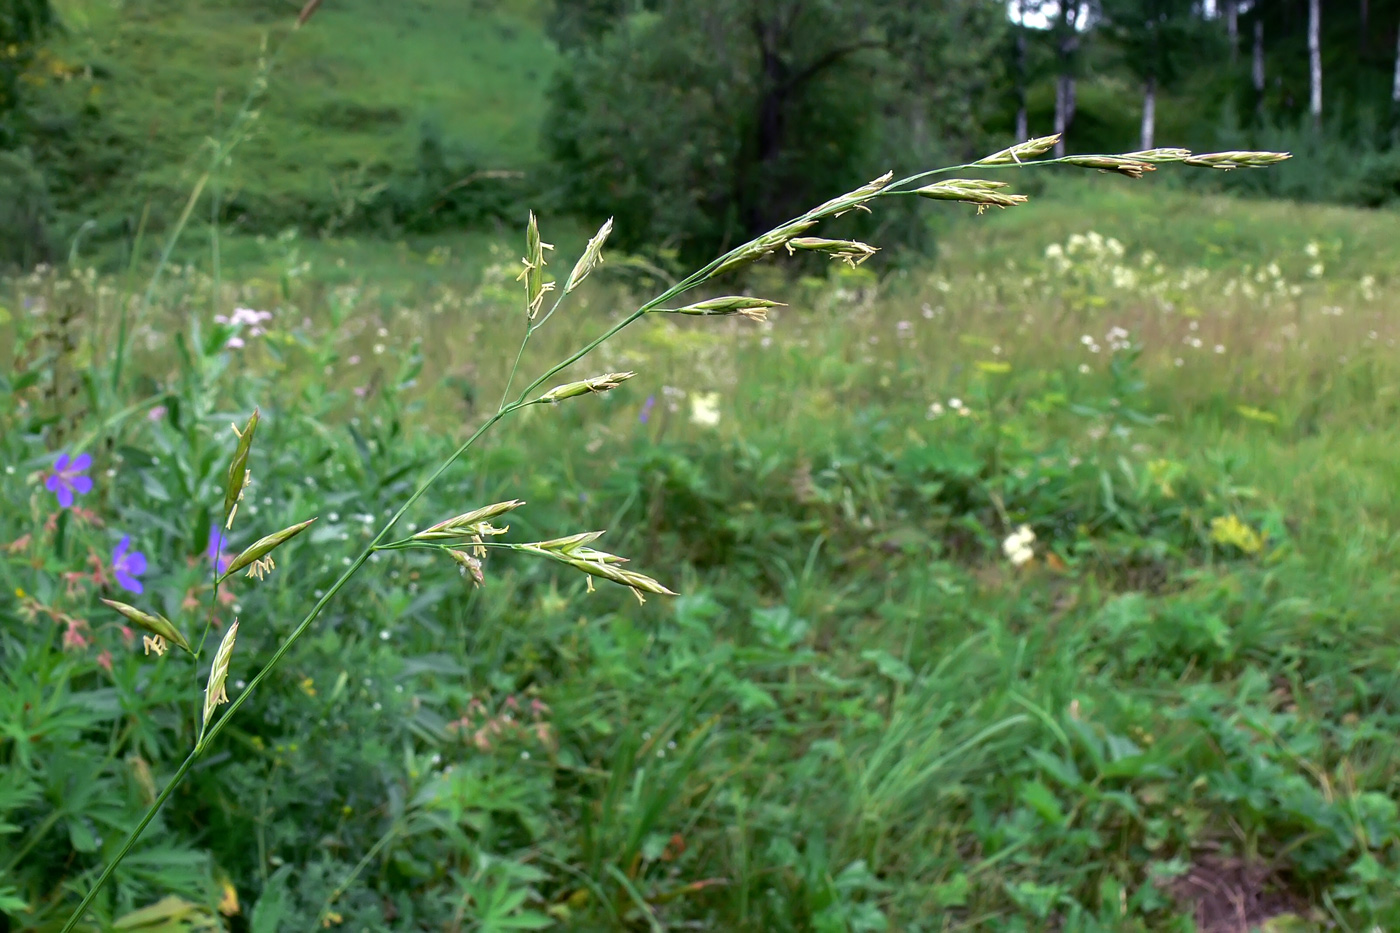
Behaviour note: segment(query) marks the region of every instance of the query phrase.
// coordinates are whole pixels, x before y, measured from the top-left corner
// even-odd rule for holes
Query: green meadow
[[[215,923],[226,885],[237,894],[237,928],[664,929],[1185,929],[1229,892],[1291,929],[1367,929],[1394,916],[1396,468],[1393,216],[1204,198],[1144,180],[1061,186],[1024,208],[951,222],[936,264],[882,275],[838,265],[801,275],[757,266],[753,291],[785,301],[764,323],[648,315],[576,372],[637,371],[615,391],[520,412],[409,515],[412,530],[486,503],[519,497],[508,541],[607,529],[603,544],[682,595],[635,601],[624,588],[510,553],[487,557],[480,589],[440,556],[386,551],[339,596],[170,802],[100,903],[117,917],[172,896],[188,907],[179,930]],[[244,276],[179,266],[128,320],[127,375],[109,392],[122,282],[77,271],[39,271],[7,285],[5,325],[18,339],[5,388],[5,547],[7,908],[23,927],[49,928],[176,765],[197,721],[196,665],[176,654],[149,658],[93,596],[112,588],[101,570],[121,534],[149,558],[143,602],[172,619],[241,622],[233,696],[419,476],[492,412],[523,329],[522,240],[457,252],[384,244],[380,263],[358,272],[332,246],[284,240]],[[227,551],[300,517],[319,516],[314,530],[286,545],[265,582],[237,577],[211,605],[206,548],[234,435],[255,404],[261,411],[252,475]],[[636,304],[660,270],[605,252],[605,262],[531,344],[521,371],[538,371]],[[65,429],[94,456],[85,510],[56,513],[36,424]],[[263,326],[221,327],[214,304],[270,312]],[[1030,559],[1004,544],[1028,526]]]
[[[1167,165],[1139,180],[1058,165],[1006,175],[1031,202],[980,213],[967,203],[925,205],[936,254],[904,255],[895,241],[860,266],[774,253],[663,308],[728,294],[771,299],[765,320],[650,312],[528,394],[610,373],[615,383],[498,414],[530,383],[688,274],[669,253],[614,250],[567,296],[565,284],[601,218],[562,215],[540,194],[544,305],[531,316],[527,224],[377,235],[351,223],[384,186],[413,176],[429,135],[476,169],[543,178],[537,137],[556,52],[542,30],[545,4],[329,1],[283,46],[299,3],[65,3],[50,65],[99,60],[122,97],[89,101],[56,193],[65,218],[93,217],[93,240],[0,282],[0,931],[60,931],[108,864],[125,855],[74,927],[87,933],[603,930],[630,931],[1355,931],[1400,927],[1400,576],[1400,214],[1227,196],[1183,183],[1188,166]],[[503,508],[440,548],[425,530],[495,502]],[[93,86],[57,77],[43,91],[50,106],[82,106]],[[400,515],[418,485],[483,428],[491,429]],[[204,140],[232,123],[247,129],[222,165]],[[239,123],[243,94],[265,72],[268,93]],[[272,552],[256,541],[314,517]],[[673,592],[618,584],[620,567]],[[377,535],[396,516],[402,548]],[[126,839],[162,803],[128,854]],[[590,531],[582,552],[558,539]]]

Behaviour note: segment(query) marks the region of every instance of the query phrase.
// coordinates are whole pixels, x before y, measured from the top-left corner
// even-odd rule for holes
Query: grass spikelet
[[[657,580],[646,575],[620,567],[627,559],[610,553],[599,551],[587,546],[604,535],[603,531],[593,531],[520,546],[519,550],[543,556],[567,565],[590,576],[606,579],[631,588],[641,603],[645,601],[643,593],[662,595],[677,595]]]
[[[313,518],[289,527],[260,539],[236,556],[219,579],[225,579],[236,572],[264,559],[274,550],[310,526],[317,519]],[[263,565],[269,570],[271,565]]]
[[[1036,158],[1051,150],[1060,139],[1059,134],[1034,138],[999,151],[987,156],[972,164],[988,166],[1013,164]]]
[[[541,241],[536,215],[531,210],[527,227],[527,254],[522,260],[524,268],[516,280],[524,280],[526,284],[527,310],[527,318],[533,321],[542,306],[545,293],[553,289],[553,282],[546,283],[543,277],[545,265],[544,250],[553,250],[553,245]]]
[[[250,472],[246,467],[254,435],[260,420],[260,412],[256,407],[241,433],[236,425],[232,426],[238,441],[226,475],[226,489],[224,501],[224,527],[231,530],[238,504],[250,479]]]
[[[837,198],[827,201],[810,212],[811,217],[839,217],[852,210],[870,211],[863,202],[873,199],[893,180],[893,171],[884,174],[862,186]]]
[[[609,218],[589,241],[582,256],[575,265],[568,278],[564,290],[564,294],[568,294],[584,281],[594,268],[602,263],[601,250],[613,227],[613,219]]]
[[[786,306],[781,303],[765,299],[745,296],[725,296],[696,303],[675,309],[657,309],[657,313],[672,313],[703,316],[736,314],[760,322],[765,321],[768,309]]]
[[[1223,170],[1229,170],[1237,168],[1255,168],[1273,165],[1292,158],[1292,154],[1285,152],[1255,151],[1225,151],[1195,155],[1183,160],[1187,165]]]
[[[1146,150],[1124,154],[1124,157],[1136,161],[1147,163],[1173,163],[1182,162],[1192,157],[1191,150],[1176,148],[1156,148],[1154,149]]]
[[[481,524],[527,504],[522,500],[508,500],[479,508],[439,523],[414,535],[413,540],[428,541],[460,538],[465,536],[482,534]]]
[[[218,647],[211,668],[207,685],[201,725],[201,736],[207,728],[218,706],[228,701],[226,683],[229,671],[231,656],[236,639],[239,626],[239,622],[236,618],[225,634]]]
[[[539,402],[556,403],[565,399],[593,393],[602,393],[617,387],[620,383],[635,376],[636,372],[626,372],[622,373],[610,373],[558,386],[542,395],[538,400]]]
[[[1006,193],[1000,190],[1009,187],[1009,183],[977,179],[951,179],[934,183],[915,190],[915,194],[929,199],[960,201],[977,205],[979,210],[989,206],[1004,208],[1026,203],[1028,199],[1025,195]]]
[[[846,263],[853,268],[861,264],[875,254],[879,249],[859,241],[826,239],[815,237],[797,237],[788,241],[785,245],[790,255],[798,250],[823,252],[835,259]]]
[[[146,612],[119,601],[101,598],[102,602],[115,610],[134,624],[150,633],[163,642],[173,643],[187,652],[191,652],[191,646],[185,637],[172,622],[160,615]],[[154,649],[159,654],[163,654],[163,643],[148,641],[148,651]]]
[[[1064,164],[1097,169],[1107,172],[1115,172],[1131,178],[1141,178],[1145,172],[1157,170],[1155,165],[1150,162],[1138,160],[1127,156],[1085,155],[1087,156],[1071,156],[1058,160]]]

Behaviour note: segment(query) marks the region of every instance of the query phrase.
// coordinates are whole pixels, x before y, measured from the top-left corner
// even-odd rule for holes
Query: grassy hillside
[[[208,137],[222,134],[244,102],[263,64],[271,64],[266,94],[257,99],[251,137],[237,149],[227,175],[225,196],[266,230],[268,220],[306,223],[307,215],[328,216],[378,185],[416,173],[425,132],[438,137],[450,163],[477,169],[529,170],[535,163],[537,130],[555,54],[539,28],[544,4],[533,0],[504,3],[479,0],[327,0],[304,30],[290,30],[300,4],[281,0],[165,0],[137,3],[66,0],[59,5],[67,33],[54,44],[41,97],[50,116],[48,169],[62,206],[81,218],[137,215],[149,197],[158,215],[174,213],[208,159],[199,152]]]

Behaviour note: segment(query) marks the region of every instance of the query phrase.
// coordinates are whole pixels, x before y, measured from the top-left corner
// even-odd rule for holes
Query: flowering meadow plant
[[[92,460],[90,455],[85,452],[73,457],[63,452],[55,461],[52,469],[45,481],[45,488],[54,493],[61,508],[73,508],[75,495],[83,495],[92,491],[93,483],[87,472],[91,466]]]

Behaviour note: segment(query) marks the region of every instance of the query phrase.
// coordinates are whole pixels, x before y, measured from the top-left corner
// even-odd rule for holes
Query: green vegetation
[[[523,413],[409,516],[418,528],[478,505],[519,496],[508,542],[607,528],[603,545],[684,594],[637,604],[624,590],[505,553],[488,557],[480,591],[440,556],[391,551],[352,584],[218,740],[99,900],[102,915],[175,914],[164,929],[616,929],[1186,929],[1191,911],[1210,921],[1242,896],[1253,921],[1360,930],[1397,918],[1394,584],[1397,391],[1393,217],[1335,209],[1250,205],[1107,178],[1013,210],[956,224],[938,271],[880,279],[863,268],[752,284],[791,303],[766,325],[648,320],[577,375],[616,368],[642,374],[605,395]],[[148,557],[140,603],[173,619],[241,620],[229,691],[233,697],[415,480],[492,410],[522,326],[514,248],[467,272],[438,253],[401,253],[401,283],[363,279],[283,240],[294,276],[220,286],[220,305],[268,309],[273,318],[231,329],[199,315],[182,346],[161,336],[214,298],[215,282],[195,270],[168,279],[148,317],[132,320],[134,380],[118,398],[105,394],[116,284],[75,271],[16,279],[3,303],[18,355],[6,363],[0,624],[5,662],[2,904],[14,928],[54,929],[179,762],[203,705],[183,656],[146,657],[95,596],[131,599],[111,576],[120,537]],[[226,423],[263,408],[230,553],[263,531],[318,513],[314,528],[285,546],[265,583],[237,578],[211,610],[207,545],[234,440]],[[613,254],[525,354],[528,373],[598,331],[646,273]],[[88,438],[94,491],[56,511],[45,430],[66,450]],[[1034,531],[1028,562],[1011,541],[1023,524]]]
[[[0,215],[0,261],[23,264],[64,255],[76,236],[114,267],[175,219],[205,165],[200,144],[224,133],[268,54],[274,61],[249,134],[221,175],[217,216],[225,235],[396,236],[501,230],[532,208],[597,220],[614,215],[633,249],[677,247],[695,254],[794,211],[812,194],[856,183],[869,164],[923,165],[994,148],[1018,132],[1039,135],[1057,126],[1057,98],[1072,102],[1064,119],[1070,151],[1119,151],[1139,147],[1146,88],[1155,90],[1155,139],[1200,150],[1241,146],[1295,151],[1295,164],[1245,178],[1199,177],[1192,184],[1280,197],[1383,206],[1400,192],[1392,90],[1400,9],[1393,0],[1333,5],[1321,17],[1319,61],[1324,107],[1317,130],[1309,110],[1308,0],[1223,1],[1210,6],[1174,0],[1086,1],[1077,32],[1056,19],[1054,3],[1019,0],[1012,6],[1048,28],[1023,28],[1005,20],[1002,0],[966,0],[929,6],[832,0],[795,5],[779,0],[729,7],[657,0],[430,0],[325,2],[304,29],[293,32],[294,0],[162,0],[137,4],[90,0],[0,0],[0,44],[13,41],[17,56],[0,61],[0,144],[16,162],[2,174],[16,216]],[[927,246],[926,230],[906,217],[890,214],[902,245]],[[40,29],[51,6],[61,29]]]
[[[389,4],[365,0],[324,4],[306,29],[291,31],[295,6],[279,2],[233,4],[188,0],[135,4],[68,0],[57,5],[66,33],[46,51],[47,74],[36,78],[33,106],[43,119],[33,143],[68,226],[95,217],[103,234],[131,239],[142,224],[159,229],[174,219],[205,164],[200,145],[210,136],[221,136],[265,65],[266,89],[254,99],[257,117],[221,179],[222,217],[232,232],[276,233],[288,225],[317,234],[364,222],[361,212],[373,206],[372,220],[414,225],[422,212],[446,211],[455,222],[488,220],[503,187],[518,199],[520,178],[492,176],[492,172],[528,173],[529,188],[539,189],[537,136],[555,55],[541,32],[539,5],[426,0]]]
[[[1321,8],[1315,0],[1099,0],[1074,9],[1024,0],[1046,29],[1007,21],[1001,0],[946,3],[630,0],[151,0],[0,0],[0,264],[0,429],[0,933],[610,930],[898,931],[1366,931],[1400,927],[1400,721],[1395,710],[1400,402],[1400,223],[1394,213],[1302,202],[1388,203],[1400,192],[1389,101],[1395,0]],[[1002,164],[934,192],[946,205],[888,190],[859,210],[765,241],[774,251],[710,280],[690,267],[890,167],[903,174],[1065,123],[1070,152],[1136,149],[1153,99],[1158,142],[1224,149],[1292,148],[1299,157],[1260,171],[1187,170],[1180,149],[1024,171]],[[575,290],[563,284],[607,216],[605,258]],[[1248,61],[1256,25],[1265,37],[1257,88]],[[1326,112],[1309,106],[1324,73]]]

